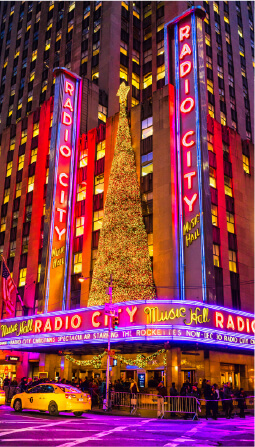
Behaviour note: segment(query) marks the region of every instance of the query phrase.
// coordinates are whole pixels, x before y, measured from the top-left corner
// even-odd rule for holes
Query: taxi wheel
[[[53,416],[58,416],[59,414],[58,407],[55,401],[51,401],[49,404],[48,408],[49,412],[50,415]]]
[[[73,414],[77,417],[78,417],[82,416],[83,412],[74,412]]]
[[[22,404],[20,399],[16,399],[14,402],[14,403],[13,407],[16,412],[21,412],[22,410]]]

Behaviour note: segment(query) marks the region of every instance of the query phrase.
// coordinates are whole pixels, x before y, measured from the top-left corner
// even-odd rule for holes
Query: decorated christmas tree
[[[100,234],[97,259],[94,267],[91,287],[88,304],[90,306],[103,304],[110,300],[106,292],[107,283],[112,275],[112,303],[134,300],[151,299],[155,297],[155,291],[153,283],[152,271],[148,248],[147,236],[142,216],[141,199],[136,170],[134,153],[131,143],[131,137],[127,118],[125,105],[128,92],[130,88],[123,83],[120,86],[117,95],[120,99],[120,108],[119,121],[116,144],[110,175],[104,211],[103,225]]]

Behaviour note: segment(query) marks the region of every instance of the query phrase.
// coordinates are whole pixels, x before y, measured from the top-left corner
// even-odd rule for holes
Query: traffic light
[[[113,330],[117,329],[119,325],[119,318],[118,316],[114,316],[113,318],[112,316],[112,326]]]

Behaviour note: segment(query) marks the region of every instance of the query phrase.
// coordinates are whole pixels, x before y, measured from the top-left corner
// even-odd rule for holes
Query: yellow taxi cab
[[[33,387],[22,393],[14,395],[11,402],[11,406],[16,412],[20,412],[24,409],[38,410],[41,412],[49,411],[49,415],[56,416],[61,412],[71,412],[76,416],[80,416],[85,412],[91,409],[91,399],[90,395],[82,392],[72,385],[48,383],[44,383]]]
[[[0,390],[0,405],[4,405],[5,403],[5,391],[4,390]]]

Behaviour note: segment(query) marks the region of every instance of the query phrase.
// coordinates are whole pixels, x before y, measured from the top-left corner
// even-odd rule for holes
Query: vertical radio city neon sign
[[[64,309],[68,306],[68,300],[70,284],[71,260],[71,246],[73,238],[73,222],[75,199],[76,171],[77,167],[77,144],[79,135],[80,113],[81,83],[81,78],[68,70],[60,68],[55,70],[56,84],[51,143],[50,158],[49,186],[49,191],[47,191],[46,212],[49,216],[45,229],[48,236],[44,248],[47,253],[45,257],[45,269],[44,276],[45,294],[44,311]]]
[[[201,47],[202,35],[202,20],[204,13],[201,7],[195,7],[187,10],[184,14],[165,25],[166,69],[167,82],[175,84],[175,94],[170,93],[174,90],[169,87],[169,102],[172,94],[175,107],[175,116],[171,118],[174,122],[174,135],[170,135],[175,139],[177,183],[177,189],[178,199],[175,211],[178,216],[178,222],[176,230],[178,237],[177,241],[179,257],[179,272],[180,298],[185,300],[185,288],[197,285],[201,292],[202,301],[207,301],[207,287],[205,249],[204,220],[204,189],[208,189],[203,171],[207,153],[202,142],[206,140],[206,128],[201,122],[205,119],[201,117],[201,102],[206,103],[206,96],[202,97],[201,93],[204,86],[204,68],[202,67],[203,47]],[[197,298],[200,294],[199,290],[195,290],[194,294]],[[197,38],[197,28],[199,28],[199,40]],[[199,55],[196,47],[200,44]],[[174,43],[174,52],[172,48],[171,41]],[[191,291],[189,298],[193,295]]]

